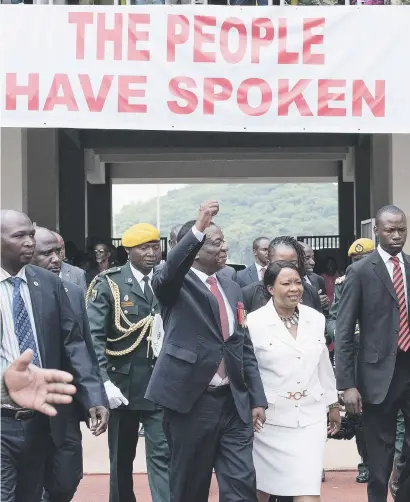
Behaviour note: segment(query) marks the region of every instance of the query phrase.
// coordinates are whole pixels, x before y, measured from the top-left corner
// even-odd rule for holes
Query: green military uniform
[[[154,295],[151,306],[137,280],[134,276],[129,263],[123,266],[110,269],[99,275],[91,284],[87,294],[87,308],[91,333],[103,380],[112,382],[122,393],[129,402],[128,406],[124,406],[111,410],[108,432],[108,439],[110,454],[110,502],[134,502],[132,472],[138,438],[139,423],[143,424],[145,432],[147,469],[153,502],[169,502],[169,475],[168,471],[169,455],[168,446],[162,428],[162,410],[144,397],[155,362],[149,339],[154,314],[158,311],[158,304]]]

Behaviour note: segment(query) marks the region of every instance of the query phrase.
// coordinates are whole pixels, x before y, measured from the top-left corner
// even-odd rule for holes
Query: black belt
[[[230,385],[228,384],[229,385],[213,386],[208,386],[206,390],[206,393],[209,393],[215,395],[225,395],[231,392]]]
[[[21,421],[27,420],[32,418],[38,413],[32,410],[24,409],[22,409],[18,410],[10,408],[1,408],[1,417],[3,417],[12,418],[16,420]]]

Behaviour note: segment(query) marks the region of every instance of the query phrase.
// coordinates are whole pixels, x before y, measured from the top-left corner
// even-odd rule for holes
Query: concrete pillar
[[[37,225],[52,229],[57,229],[59,225],[59,184],[58,131],[55,129],[41,129],[33,128],[27,130],[27,212],[30,217]]]
[[[111,186],[111,180],[107,177],[105,184],[95,184],[87,183],[87,210],[88,232],[88,239],[94,240],[100,240],[104,243],[109,243],[111,238],[112,222],[112,209]]]
[[[362,136],[360,143],[355,150],[355,180],[354,184],[355,196],[355,235],[360,237],[361,233],[361,222],[370,219],[371,211],[370,167],[371,162],[370,147],[370,138],[367,136]]]
[[[12,209],[27,213],[27,133],[26,129],[16,128],[0,128],[0,163],[1,175],[0,179],[1,187],[1,208]]]
[[[393,134],[391,137],[391,183],[390,187],[391,191],[391,203],[401,208],[406,214],[410,223],[410,134]],[[406,253],[410,253],[410,237],[409,235],[405,249]]]
[[[375,134],[371,136],[370,143],[371,168],[370,173],[371,201],[371,217],[374,217],[380,208],[391,203],[391,151],[392,135],[386,134]]]
[[[354,238],[354,182],[347,182],[343,181],[343,173],[342,168],[340,170],[338,186],[338,200],[339,222],[340,248],[340,258],[347,263],[347,258],[348,248]]]
[[[84,250],[87,233],[87,228],[86,221],[87,217],[86,210],[86,181],[83,149],[74,147],[68,148],[63,148],[60,143],[60,161],[59,165],[60,195],[59,203],[60,223],[59,230],[66,242],[73,242],[79,250]]]

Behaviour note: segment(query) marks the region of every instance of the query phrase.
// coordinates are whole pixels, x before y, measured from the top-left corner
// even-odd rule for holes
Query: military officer
[[[161,256],[160,235],[156,228],[148,224],[137,224],[125,231],[122,238],[122,244],[126,249],[129,259],[128,263],[120,267],[115,267],[103,272],[91,282],[87,295],[88,313],[91,333],[105,387],[112,411],[108,427],[108,438],[110,457],[110,502],[136,502],[133,490],[133,466],[138,440],[138,430],[141,423],[145,430],[147,470],[150,488],[153,502],[169,502],[169,451],[162,427],[162,410],[144,397],[155,361],[150,341],[150,335],[155,313],[159,310],[158,302],[153,293],[151,283],[154,268]]]
[[[328,336],[334,341],[336,329],[336,321],[339,303],[342,294],[345,275],[335,280],[334,300],[330,309],[326,327]],[[357,450],[362,460],[358,467],[358,474],[355,480],[359,483],[367,483],[369,479],[369,473],[367,463],[367,452],[363,432],[362,430],[357,430],[356,435]],[[352,259],[352,263],[364,258],[374,251],[375,247],[373,241],[365,238],[362,238],[355,241],[351,246],[348,252],[348,256]],[[358,323],[356,327],[357,345],[359,342],[359,336]]]

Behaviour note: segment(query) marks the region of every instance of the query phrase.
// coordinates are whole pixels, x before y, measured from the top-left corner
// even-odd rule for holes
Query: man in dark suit
[[[57,448],[53,448],[47,458],[44,479],[45,492],[43,498],[44,502],[70,502],[74,496],[83,475],[82,436],[80,426],[80,420],[87,420],[87,416],[77,401],[66,410],[67,425],[64,443]],[[36,227],[36,244],[32,264],[47,270],[59,276],[61,269],[60,245],[54,233],[44,227]],[[65,291],[78,321],[93,364],[94,370],[100,381],[101,393],[105,395],[104,385],[100,375],[98,362],[94,350],[89,330],[88,318],[86,312],[84,295],[82,289],[71,282],[63,281]],[[108,408],[108,400],[103,404]]]
[[[293,237],[283,236],[273,239],[269,245],[268,257],[270,263],[282,260],[291,262],[297,266],[301,272],[302,276],[306,276],[305,269],[305,258],[303,248]],[[265,305],[271,297],[267,292],[262,281],[247,286],[242,289],[245,307],[249,313],[260,308]],[[322,308],[320,298],[316,289],[304,280],[304,290],[302,300],[305,305],[309,306],[322,313]]]
[[[0,355],[2,368],[9,366],[26,349],[34,350],[33,364],[45,368],[68,369],[73,373],[77,390],[76,397],[91,417],[90,428],[96,436],[105,431],[109,413],[103,405],[105,401],[100,380],[96,374],[79,325],[60,279],[50,272],[29,264],[33,256],[35,244],[35,228],[27,216],[16,211],[1,210],[1,254],[0,303],[2,315],[2,331]],[[66,407],[62,407],[56,417],[48,418],[28,409],[21,409],[9,400],[3,400],[1,408],[1,443],[2,451],[1,500],[5,502],[36,502],[41,499],[45,463],[52,441],[57,448],[64,444],[67,428]]]
[[[242,287],[258,282],[263,279],[264,273],[269,263],[268,254],[269,239],[265,237],[259,237],[253,241],[253,253],[255,257],[255,262],[243,270],[239,271],[237,274],[236,282]]]
[[[129,261],[125,266],[112,268],[102,273],[91,283],[88,294],[89,299],[87,308],[91,333],[105,386],[112,410],[108,430],[108,440],[110,455],[110,502],[135,502],[133,487],[133,464],[139,437],[138,432],[140,424],[144,426],[146,445],[146,455],[148,478],[153,502],[169,502],[169,449],[162,427],[163,414],[161,408],[154,403],[144,398],[147,387],[155,362],[151,341],[152,322],[159,309],[158,302],[151,288],[153,270],[161,255],[160,235],[156,228],[148,224],[137,224],[126,230],[122,238],[122,244],[129,254]]]
[[[215,469],[219,487],[219,501],[224,502],[256,502],[256,482],[252,456],[253,429],[260,430],[265,420],[266,401],[256,359],[246,326],[246,313],[243,307],[241,291],[238,284],[216,273],[226,264],[227,249],[221,229],[210,222],[220,209],[218,203],[213,201],[202,204],[197,220],[186,223],[179,232],[177,244],[160,270],[154,274],[153,289],[160,302],[165,332],[164,343],[147,390],[146,397],[164,407],[164,428],[171,451],[171,470],[170,474],[171,498],[173,502],[207,502],[213,469]]]
[[[345,280],[337,317],[336,354],[336,373],[338,389],[344,391],[344,402],[349,413],[362,413],[363,426],[368,454],[369,475],[368,502],[386,502],[389,478],[391,473],[395,448],[396,426],[398,411],[402,409],[406,423],[410,423],[410,337],[409,314],[410,280],[410,257],[402,252],[407,236],[407,223],[405,213],[395,206],[387,206],[379,210],[376,219],[375,232],[379,239],[378,249],[366,258],[350,266]],[[357,319],[359,323],[360,337],[357,358],[357,369],[355,366],[356,354],[355,331]],[[406,444],[410,438],[406,427]]]
[[[59,245],[59,256],[61,260],[60,274],[60,278],[64,281],[73,283],[80,287],[85,295],[87,289],[86,280],[86,276],[85,271],[78,267],[72,265],[68,263],[64,262],[65,254],[65,244],[63,239],[61,235],[56,232],[52,232],[56,237],[58,241]]]
[[[304,242],[299,242],[303,248],[305,256],[305,281],[311,285],[317,290],[320,297],[323,312],[327,318],[329,311],[329,298],[327,297],[326,290],[325,282],[324,278],[314,272],[315,262],[314,251],[308,244]]]

